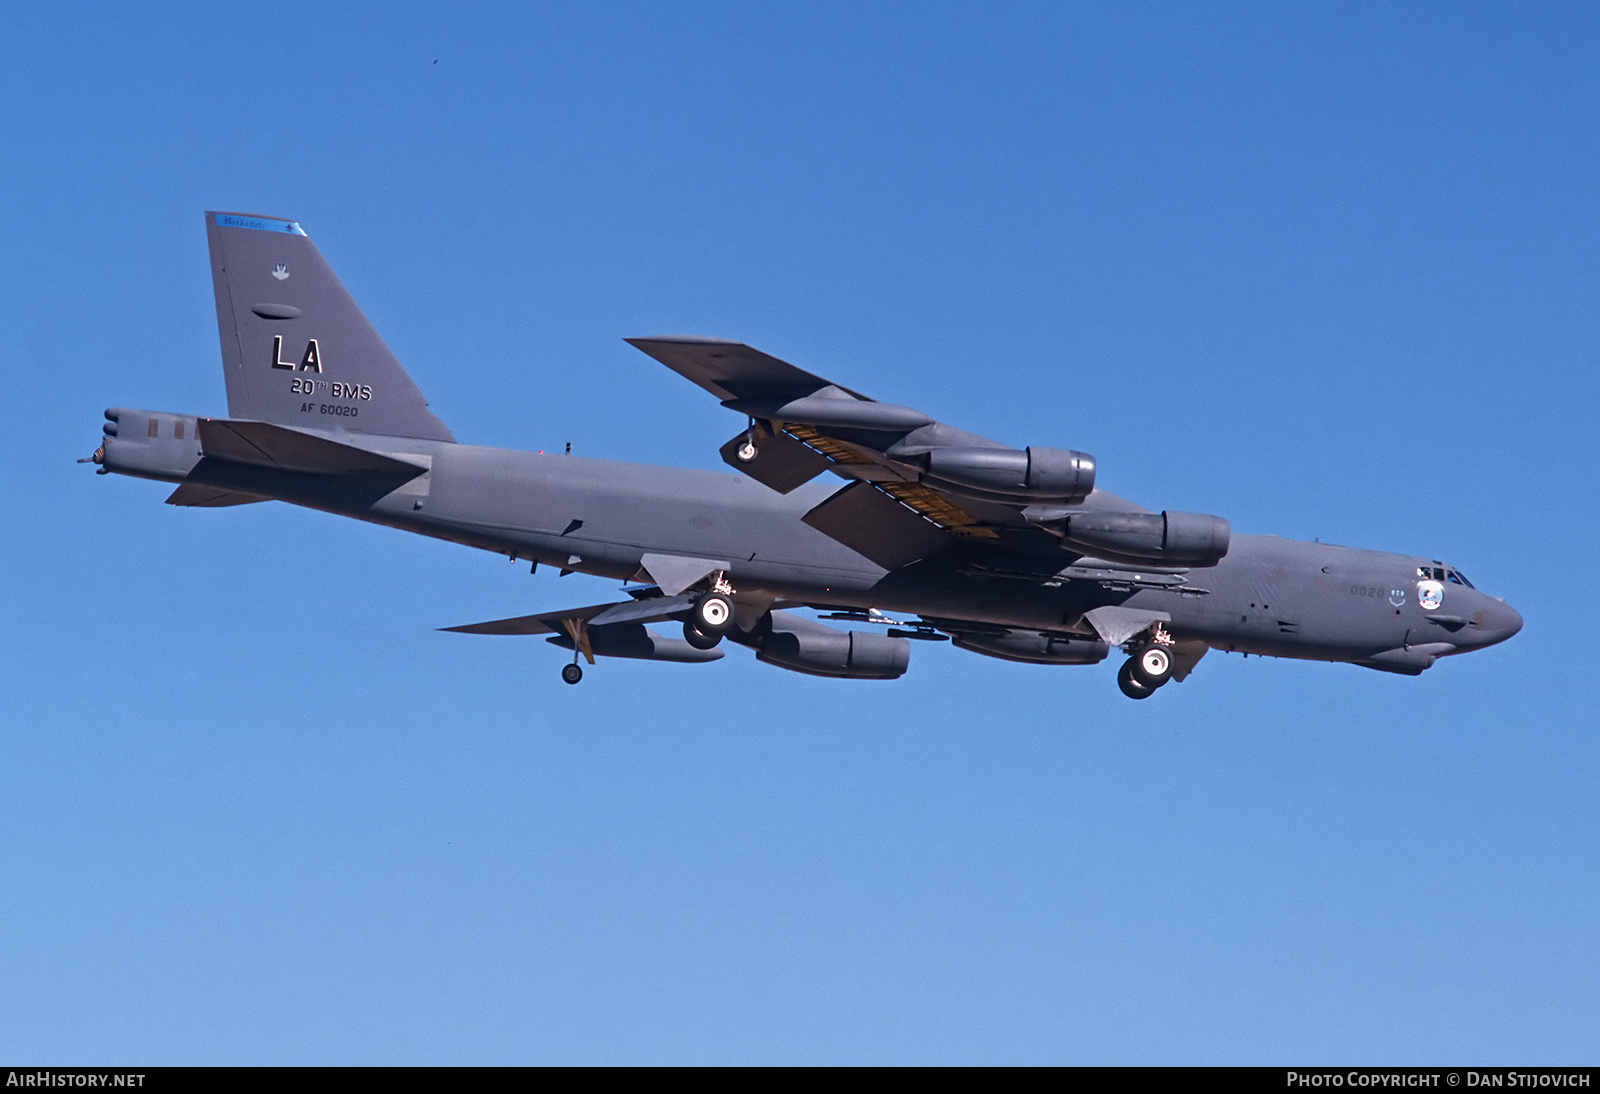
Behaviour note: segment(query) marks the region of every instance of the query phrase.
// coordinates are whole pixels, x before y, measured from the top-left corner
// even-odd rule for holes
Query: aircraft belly
[[[868,605],[885,610],[1011,627],[1058,631],[1070,627],[1078,619],[1084,606],[1074,594],[1063,589],[1046,589],[1039,586],[981,581],[956,577],[940,583],[931,582],[915,586],[885,581],[872,590]]]

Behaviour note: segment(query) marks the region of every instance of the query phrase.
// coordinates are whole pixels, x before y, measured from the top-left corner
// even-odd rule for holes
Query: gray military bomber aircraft
[[[1138,700],[1189,674],[1208,649],[1337,662],[1417,676],[1441,657],[1504,642],[1522,627],[1518,613],[1439,560],[1232,532],[1225,518],[1169,510],[1155,513],[1096,488],[1096,461],[1084,452],[1041,447],[1011,448],[840,386],[735,341],[691,337],[632,338],[630,343],[709,392],[747,423],[720,453],[743,476],[459,445],[296,223],[258,215],[205,214],[228,399],[226,419],[120,408],[107,410],[98,470],[176,483],[169,504],[208,507],[279,500],[623,582],[627,599],[447,629],[472,634],[541,635],[574,655],[561,669],[568,684],[581,680],[580,656],[695,662],[718,660],[724,638],[778,667],[824,676],[893,680],[907,671],[912,639],[945,641],[986,656],[1042,664],[1095,665],[1118,646],[1129,655],[1117,676],[1123,693]],[[802,607],[859,626],[844,631],[795,612]],[[682,638],[647,628],[670,620],[682,625]]]

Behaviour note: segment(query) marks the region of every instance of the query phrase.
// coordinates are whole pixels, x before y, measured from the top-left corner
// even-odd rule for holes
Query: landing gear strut
[[[1172,678],[1175,667],[1172,637],[1158,624],[1152,630],[1151,636],[1142,644],[1137,645],[1118,673],[1118,686],[1131,699],[1146,699]]]
[[[759,453],[755,442],[756,436],[756,427],[755,422],[752,417],[744,442],[736,451],[737,458],[742,462],[749,462],[755,459]]]

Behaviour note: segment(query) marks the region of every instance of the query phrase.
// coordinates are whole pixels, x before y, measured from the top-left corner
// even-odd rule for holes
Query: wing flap
[[[875,484],[891,496],[955,535],[975,539],[999,539],[998,532],[980,523],[978,519],[942,495],[921,484],[904,482],[880,481]]]
[[[804,522],[888,570],[894,570],[917,560],[940,553],[954,541],[944,530],[869,482],[857,481],[835,493],[801,517]]]

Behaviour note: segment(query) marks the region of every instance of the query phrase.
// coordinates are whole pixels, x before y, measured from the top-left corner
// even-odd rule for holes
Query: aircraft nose
[[[1483,630],[1488,644],[1497,644],[1515,636],[1523,627],[1523,618],[1517,611],[1499,599],[1491,599],[1486,607]]]

